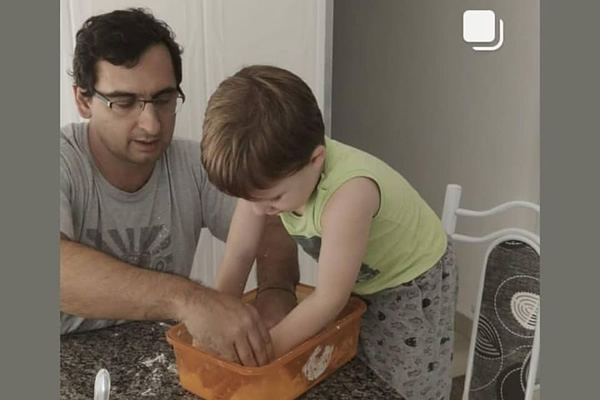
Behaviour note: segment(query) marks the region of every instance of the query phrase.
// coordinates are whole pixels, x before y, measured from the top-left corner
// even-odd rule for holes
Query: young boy
[[[452,353],[457,274],[451,247],[438,217],[402,176],[380,160],[364,152],[326,137],[320,110],[311,90],[300,78],[288,71],[270,66],[249,66],[221,83],[210,99],[206,110],[201,147],[202,161],[210,181],[222,191],[239,198],[227,240],[224,258],[217,275],[216,289],[241,297],[264,228],[266,215],[278,214],[286,228],[302,247],[319,262],[316,290],[270,331],[276,357],[280,356],[316,334],[334,320],[353,293],[362,297],[369,306],[363,317],[358,354],[381,377],[408,399],[449,399],[451,383],[450,369]]]

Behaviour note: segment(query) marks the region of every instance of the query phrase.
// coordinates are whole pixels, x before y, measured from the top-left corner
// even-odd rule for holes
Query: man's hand
[[[258,311],[267,328],[269,330],[282,320],[297,304],[297,299],[294,293],[290,290],[275,287],[262,289],[258,294],[252,304]]]
[[[201,290],[195,290],[189,293],[181,314],[180,318],[194,339],[194,346],[218,355],[228,360],[240,363],[245,366],[260,366],[265,365],[273,359],[273,348],[269,332],[255,308],[232,296],[205,288]]]

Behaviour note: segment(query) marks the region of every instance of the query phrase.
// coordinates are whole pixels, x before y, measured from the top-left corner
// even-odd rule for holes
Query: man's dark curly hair
[[[74,84],[81,88],[86,96],[92,96],[97,77],[96,72],[96,65],[98,61],[105,60],[114,65],[130,68],[134,67],[139,61],[140,56],[150,47],[157,44],[164,44],[169,51],[173,65],[178,89],[182,79],[182,66],[181,55],[183,51],[180,45],[175,42],[175,35],[169,26],[163,21],[156,19],[150,11],[142,8],[131,8],[93,16],[86,20],[76,35],[76,43],[71,74],[74,79]]]

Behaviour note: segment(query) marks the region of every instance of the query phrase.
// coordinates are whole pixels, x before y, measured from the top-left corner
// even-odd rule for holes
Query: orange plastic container
[[[365,302],[352,296],[345,307],[335,321],[318,334],[267,365],[260,367],[244,367],[238,364],[226,361],[204,352],[192,346],[192,338],[182,323],[169,329],[167,333],[167,341],[173,346],[181,385],[187,390],[207,400],[289,400],[294,399],[324,379],[356,355],[360,325],[360,318],[366,309]],[[297,296],[300,303],[315,288],[300,284],[297,288]],[[247,302],[255,297],[256,290],[246,293],[244,298]]]

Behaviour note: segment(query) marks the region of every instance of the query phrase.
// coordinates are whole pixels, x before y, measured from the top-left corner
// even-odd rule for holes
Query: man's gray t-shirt
[[[225,240],[236,200],[220,192],[208,181],[200,160],[200,146],[198,142],[174,138],[163,156],[158,160],[150,178],[142,188],[133,193],[123,191],[111,185],[98,170],[93,160],[88,143],[88,123],[69,124],[60,130],[60,232],[73,241],[89,246],[136,266],[189,277],[195,252],[202,228],[207,227],[218,239]],[[61,312],[61,333],[94,329],[115,324],[119,321],[85,319]]]

